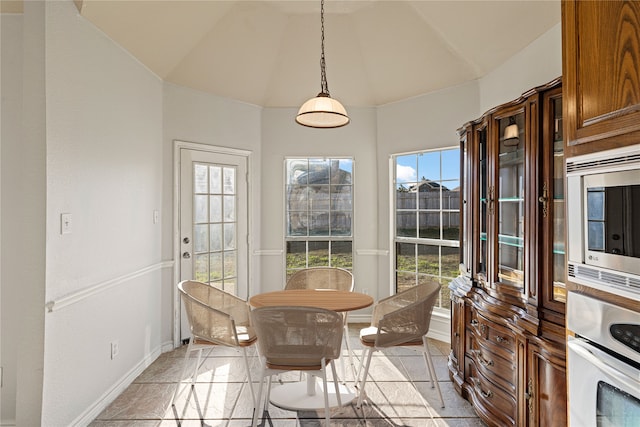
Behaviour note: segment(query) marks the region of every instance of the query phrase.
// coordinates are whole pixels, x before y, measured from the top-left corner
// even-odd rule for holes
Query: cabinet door
[[[493,136],[494,141],[492,154],[493,164],[488,193],[488,207],[491,217],[490,250],[493,257],[491,277],[493,283],[505,285],[516,293],[525,294],[524,284],[525,258],[525,200],[527,196],[527,185],[525,160],[527,156],[528,144],[526,134],[525,107],[502,115],[493,116]]]
[[[488,228],[490,213],[494,208],[493,197],[490,192],[489,179],[489,158],[488,127],[486,121],[480,125],[473,128],[473,158],[472,162],[475,167],[473,171],[473,177],[471,185],[472,191],[475,196],[472,199],[471,212],[473,216],[472,222],[473,232],[473,254],[474,252],[473,276],[478,282],[483,284],[487,282],[487,269],[489,252],[488,245]]]
[[[460,166],[461,202],[460,208],[461,210],[460,233],[460,267],[461,273],[470,276],[472,271],[471,265],[472,249],[470,244],[473,238],[470,218],[471,206],[471,182],[469,178],[471,170],[471,154],[469,148],[469,135],[472,129],[468,128],[460,134],[460,150],[461,162]]]
[[[640,31],[640,2],[623,0],[615,1],[587,1],[570,0],[562,2],[563,58],[563,82],[565,106],[565,125],[568,146],[603,140],[610,144],[623,145],[637,140],[640,135]],[[601,144],[588,151],[605,148]]]
[[[534,427],[563,427],[567,425],[567,404],[566,400],[567,392],[565,375],[566,371],[562,353],[547,352],[537,344],[530,341],[527,345],[527,373],[524,396],[527,426]]]
[[[541,219],[539,231],[539,242],[545,242],[539,249],[540,268],[538,274],[543,305],[545,308],[564,314],[564,304],[566,300],[566,287],[565,210],[564,188],[565,184],[564,161],[564,144],[562,128],[562,94],[558,89],[544,94],[543,101],[543,131],[542,162],[542,172],[540,176],[538,194],[538,214]]]

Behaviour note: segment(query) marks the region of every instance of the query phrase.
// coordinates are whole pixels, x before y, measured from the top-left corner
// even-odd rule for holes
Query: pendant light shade
[[[340,102],[330,97],[326,75],[326,68],[324,48],[324,0],[321,0],[321,56],[320,60],[321,72],[321,91],[317,96],[306,101],[300,108],[296,117],[296,122],[304,126],[315,128],[335,128],[347,125],[350,121],[345,108]]]
[[[515,146],[519,145],[519,129],[513,117],[510,117],[510,124],[505,127],[503,137],[503,144],[506,146]]]
[[[343,126],[349,123],[350,120],[344,107],[340,102],[332,98],[328,94],[320,93],[315,97],[310,99],[301,106],[296,117],[296,122],[302,125],[315,128],[334,128]]]

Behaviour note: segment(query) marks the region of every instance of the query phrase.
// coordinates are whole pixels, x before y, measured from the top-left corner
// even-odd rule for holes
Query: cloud
[[[416,181],[417,175],[416,169],[410,166],[397,165],[396,170],[396,178],[398,182],[410,182],[408,181],[414,182]]]

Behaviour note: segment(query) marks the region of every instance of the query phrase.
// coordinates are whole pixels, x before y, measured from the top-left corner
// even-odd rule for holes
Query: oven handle
[[[640,385],[640,375],[637,380],[623,373],[621,363],[611,356],[598,350],[586,343],[577,339],[571,339],[567,342],[570,349],[608,375],[627,387],[631,390],[637,390]],[[621,367],[617,369],[616,365]]]

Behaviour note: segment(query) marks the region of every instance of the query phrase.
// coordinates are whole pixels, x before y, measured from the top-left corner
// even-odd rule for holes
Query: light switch
[[[70,213],[62,213],[61,216],[61,229],[60,233],[63,234],[71,234],[72,230],[72,214]]]

